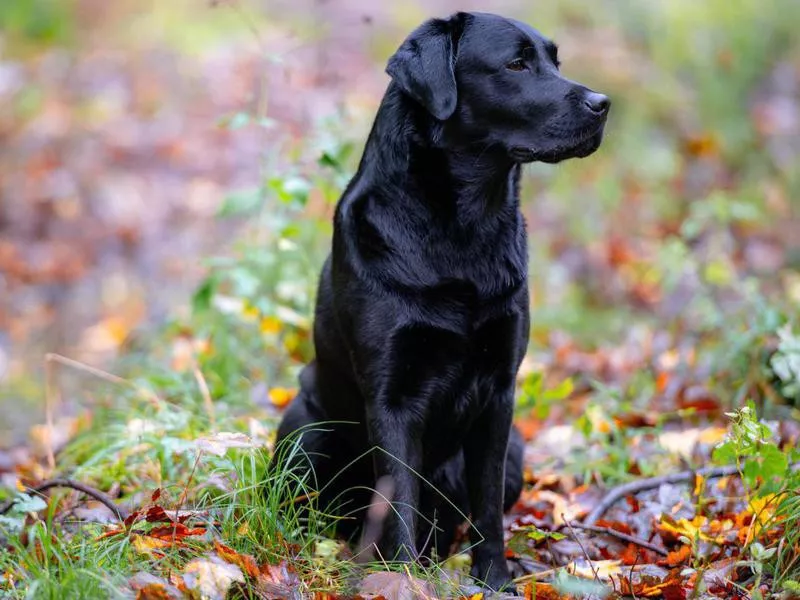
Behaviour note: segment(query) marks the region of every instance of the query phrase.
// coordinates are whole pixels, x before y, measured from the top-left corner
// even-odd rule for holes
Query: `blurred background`
[[[727,407],[747,397],[780,396],[791,405],[800,391],[790,377],[764,371],[775,348],[800,348],[800,340],[784,324],[796,318],[800,295],[800,4],[795,0],[602,0],[518,1],[216,0],[6,0],[0,3],[0,410],[4,417],[0,440],[7,444],[43,415],[45,353],[54,352],[103,369],[120,368],[117,357],[142,351],[178,371],[199,356],[215,398],[244,394],[258,405],[266,385],[294,386],[294,373],[312,352],[308,334],[316,274],[329,245],[331,209],[354,167],[385,85],[384,63],[408,32],[425,18],[462,10],[487,10],[526,20],[559,44],[563,72],[614,99],[606,139],[599,152],[586,160],[527,168],[522,196],[531,234],[532,348],[523,372],[579,374],[632,411],[658,408],[657,399],[702,407],[704,398]],[[64,396],[81,396],[81,372],[58,376]],[[800,377],[800,364],[789,361],[784,374]]]

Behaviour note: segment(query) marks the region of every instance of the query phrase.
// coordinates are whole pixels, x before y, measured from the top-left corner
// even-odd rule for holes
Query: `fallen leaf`
[[[132,576],[128,581],[130,586],[136,593],[136,600],[176,600],[183,597],[181,592],[167,581],[149,573],[142,571]]]
[[[146,517],[146,521],[151,523],[158,522],[166,522],[168,523],[173,521],[173,519],[167,515],[166,511],[160,506],[153,506],[147,510]]]
[[[256,582],[256,588],[261,595],[265,597],[278,599],[287,598],[293,598],[299,596],[297,589],[300,584],[300,580],[295,572],[291,570],[285,560],[277,565],[272,565],[266,564],[261,566],[259,575]]]
[[[269,398],[273,405],[279,408],[284,408],[293,400],[296,395],[297,391],[296,389],[284,388],[279,387],[270,389],[269,394]]]
[[[586,561],[582,559],[579,561],[573,561],[566,566],[566,571],[571,574],[586,579],[593,579],[596,577],[602,580],[610,580],[612,576],[618,576],[621,572],[622,561],[618,560],[614,560]]]
[[[670,567],[675,567],[687,563],[690,559],[692,555],[691,545],[683,545],[677,550],[669,552],[666,558],[659,562],[659,564],[663,564]]]
[[[136,596],[136,600],[171,600],[176,597],[169,593],[164,585],[159,583],[152,583],[154,584],[149,584],[137,590]]]
[[[253,442],[250,437],[242,433],[234,432],[221,432],[216,434],[199,438],[195,442],[195,447],[200,450],[218,456],[223,456],[230,448],[253,448],[256,446]]]
[[[433,600],[437,598],[435,591],[430,583],[403,573],[391,572],[374,572],[366,576],[360,585],[359,596],[365,600],[376,600],[381,597],[387,600]]]
[[[569,596],[563,595],[554,588],[550,583],[530,582],[525,586],[524,593],[524,598],[527,600],[568,600]]]
[[[211,556],[207,558],[199,558],[191,560],[184,568],[183,579],[187,589],[197,593],[205,600],[225,600],[228,592],[234,583],[244,583],[245,578],[241,570],[238,566],[227,563],[217,556]]]
[[[233,549],[214,539],[214,547],[218,556],[229,563],[239,566],[245,574],[254,578],[258,577],[261,573],[255,559],[250,555],[238,553]]]
[[[179,541],[186,537],[204,535],[206,531],[205,527],[190,528],[180,523],[174,523],[170,525],[156,527],[147,532],[147,536],[170,541]]]
[[[169,547],[171,545],[170,541],[161,539],[154,537],[137,534],[131,534],[131,543],[134,549],[140,553],[156,557],[164,555],[158,550]]]

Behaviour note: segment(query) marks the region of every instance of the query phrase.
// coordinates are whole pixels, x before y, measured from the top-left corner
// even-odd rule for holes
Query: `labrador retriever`
[[[355,174],[336,207],[331,254],[321,270],[314,324],[315,359],[300,374],[300,391],[279,425],[278,442],[294,435],[303,451],[294,453],[289,467],[308,470],[322,506],[341,517],[338,530],[348,536],[361,530],[371,491],[382,477],[393,484],[392,502],[378,544],[384,559],[412,560],[429,551],[445,557],[460,525],[469,517],[473,556],[472,574],[494,590],[510,582],[504,551],[502,514],[518,499],[522,485],[522,440],[512,425],[515,378],[526,349],[529,331],[526,230],[519,206],[520,164],[538,161],[551,163],[592,154],[600,145],[610,104],[609,98],[561,75],[556,46],[534,29],[518,21],[484,13],[457,13],[446,19],[430,19],[411,33],[388,62],[389,83]]]

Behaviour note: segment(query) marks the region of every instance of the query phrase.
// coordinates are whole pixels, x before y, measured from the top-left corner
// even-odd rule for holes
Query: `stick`
[[[561,516],[567,526],[570,530],[575,540],[579,546],[583,553],[593,573],[595,580],[599,583],[601,583],[598,572],[594,566],[591,559],[588,554],[580,540],[575,533],[572,524],[565,517],[562,512]]]
[[[618,501],[630,495],[658,487],[663,484],[670,483],[684,483],[692,480],[695,475],[699,475],[708,479],[735,475],[739,474],[739,468],[733,464],[728,466],[700,468],[694,471],[686,471],[634,481],[611,489],[594,509],[583,520],[584,525],[593,525]],[[796,470],[800,468],[800,463],[790,464],[790,470]]]
[[[212,431],[216,430],[215,412],[212,398],[206,381],[199,367],[196,363],[193,369],[193,373],[197,383],[203,399],[205,409],[209,419]]]
[[[45,356],[46,365],[54,362],[89,374],[110,383],[129,387],[135,390],[142,395],[155,406],[160,406],[162,402],[160,398],[149,390],[129,380],[73,359],[54,353],[47,353]]]
[[[646,549],[665,557],[668,555],[668,551],[645,540],[610,528],[579,523],[568,523],[570,529],[574,528],[581,529],[613,537],[628,542]]]
[[[52,488],[70,488],[81,492],[91,497],[106,506],[121,522],[127,515],[127,511],[116,504],[109,496],[98,490],[87,485],[68,479],[52,479],[44,482],[34,487],[28,488],[27,492],[40,494]],[[13,506],[17,502],[18,498],[13,498],[0,506],[0,515],[7,513]]]

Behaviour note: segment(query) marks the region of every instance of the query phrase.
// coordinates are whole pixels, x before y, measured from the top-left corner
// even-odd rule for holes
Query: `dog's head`
[[[610,105],[609,98],[561,76],[556,46],[534,29],[518,21],[484,13],[458,13],[447,19],[431,19],[412,32],[388,62],[387,71],[400,88],[444,125],[445,139],[457,144],[468,144],[478,148],[499,150],[515,162],[557,162],[570,158],[588,156],[599,147]]]

